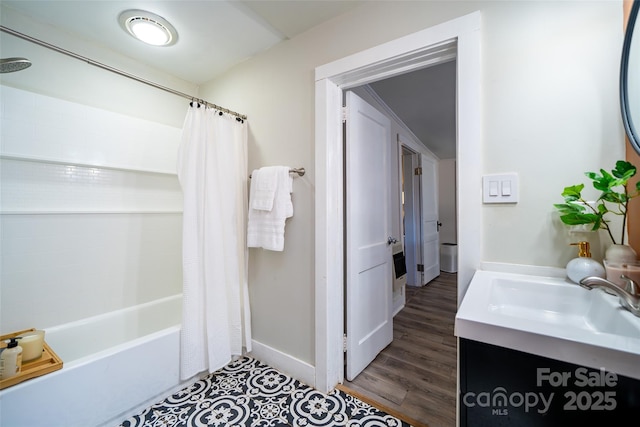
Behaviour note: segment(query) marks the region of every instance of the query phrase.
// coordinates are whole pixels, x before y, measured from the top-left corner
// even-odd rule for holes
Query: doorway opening
[[[451,228],[456,228],[456,212],[440,212],[440,200],[455,199],[455,180],[449,174],[456,158],[455,91],[456,62],[450,61],[360,87],[351,89],[390,119],[392,134],[388,143],[391,155],[391,188],[389,200],[395,223],[390,235],[401,237],[399,244],[404,250],[403,269],[407,270],[406,289],[395,285],[388,291],[393,293],[391,319],[393,334],[392,342],[378,353],[372,352],[370,362],[353,376],[346,358],[345,377],[341,390],[393,411],[411,424],[424,425],[416,421],[437,419],[446,424],[455,424],[457,358],[455,338],[452,333],[456,306],[456,274],[440,273],[439,263],[440,220]],[[347,191],[345,203],[347,207],[354,196]],[[351,285],[347,284],[345,291],[347,302],[345,310],[349,307],[347,290]],[[432,222],[423,221],[430,213]],[[351,175],[347,166],[347,182]],[[344,141],[345,148],[353,141]],[[344,260],[349,271],[349,259]],[[352,118],[347,113],[347,122]]]
[[[424,284],[422,271],[416,267],[422,263],[422,250],[420,200],[419,183],[415,178],[416,170],[420,167],[418,153],[399,141],[401,148],[401,160],[402,180],[401,187],[402,195],[401,199],[402,231],[406,260],[406,264],[412,267],[408,269],[407,285],[417,287],[421,286]]]
[[[480,259],[480,217],[476,211],[481,205],[475,182],[481,174],[480,117],[480,13],[470,14],[317,68],[316,73],[316,168],[316,243],[315,260],[316,272],[316,388],[328,392],[344,380],[343,359],[343,294],[344,280],[343,243],[336,241],[335,236],[342,236],[344,231],[342,155],[343,145],[341,111],[343,90],[422,68],[430,64],[455,55],[458,64],[456,78],[457,82],[458,190],[459,221],[458,226],[458,244],[462,249],[458,256],[458,304],[463,296]]]

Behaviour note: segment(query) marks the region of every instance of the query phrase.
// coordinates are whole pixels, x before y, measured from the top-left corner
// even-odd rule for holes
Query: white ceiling
[[[100,1],[92,0],[76,1],[42,0],[29,1],[3,0],[2,4],[36,20],[50,25],[88,41],[99,44],[192,83],[201,84],[215,77],[240,62],[279,43],[357,6],[362,1],[229,1],[225,0],[121,1]],[[130,9],[140,9],[149,11],[168,20],[178,30],[178,41],[175,45],[164,47],[149,46],[133,38],[120,27],[118,17],[121,12]]]
[[[445,63],[370,84],[372,88],[419,139],[426,146],[440,159],[456,159],[456,60]]]
[[[2,0],[2,7],[11,8],[21,14],[82,39],[103,46],[189,82],[200,85],[214,78],[239,63],[311,28],[360,6],[366,7],[367,0],[347,1],[313,0],[281,1],[175,0],[157,1],[79,0],[71,1],[49,0],[31,1]],[[455,158],[455,66],[444,64],[372,84],[373,88],[423,143],[440,158]],[[121,12],[130,9],[144,9],[161,16],[167,20],[178,30],[177,44],[165,47],[149,46],[133,38],[120,27],[118,17]],[[4,24],[11,28],[10,22]]]

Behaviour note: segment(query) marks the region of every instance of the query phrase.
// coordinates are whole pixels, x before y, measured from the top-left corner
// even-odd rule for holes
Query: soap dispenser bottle
[[[589,242],[585,241],[581,241],[576,243],[572,243],[571,245],[578,246],[578,257],[571,260],[566,267],[566,272],[569,279],[575,283],[579,283],[581,279],[591,276],[605,278],[606,276],[604,267],[599,263],[591,258],[590,247]]]
[[[0,354],[0,381],[14,376],[20,373],[22,365],[22,348],[19,346],[16,338],[11,338],[6,349],[3,350]]]

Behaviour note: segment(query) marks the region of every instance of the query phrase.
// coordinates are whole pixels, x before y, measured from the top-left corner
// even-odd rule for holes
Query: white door
[[[438,220],[437,165],[436,160],[421,153],[421,183],[422,217],[423,263],[424,268],[423,279],[423,285],[437,277],[440,273]]]
[[[392,255],[388,237],[400,238],[389,234],[391,227],[390,179],[391,175],[390,155],[391,145],[391,128],[389,119],[352,92],[347,92],[346,103],[347,112],[345,153],[346,167],[345,179],[346,203],[346,309],[347,355],[346,378],[352,381],[393,339],[392,313]]]

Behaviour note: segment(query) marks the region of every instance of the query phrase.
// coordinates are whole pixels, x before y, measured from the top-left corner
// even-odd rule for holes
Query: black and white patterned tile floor
[[[410,425],[338,389],[326,395],[252,358],[243,357],[199,381],[122,422],[118,427],[175,427],[179,426],[192,427],[210,426],[219,427],[307,427],[333,426],[410,427]]]

